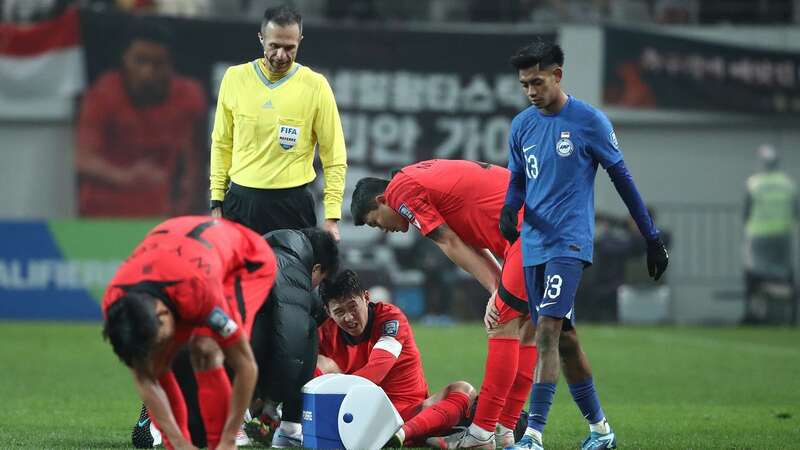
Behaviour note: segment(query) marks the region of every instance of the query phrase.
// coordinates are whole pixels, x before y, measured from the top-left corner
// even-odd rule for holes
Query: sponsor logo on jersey
[[[420,224],[416,219],[413,211],[403,203],[400,206],[398,211],[400,215],[407,219],[409,222],[419,229],[421,228]]]
[[[396,337],[398,333],[399,329],[399,320],[391,320],[384,323],[383,326],[382,335],[385,336]]]
[[[612,144],[615,149],[619,149],[619,146],[617,138],[614,131],[612,130],[609,135],[609,138]]]
[[[238,326],[235,321],[228,317],[228,315],[219,307],[215,307],[212,311],[207,320],[208,326],[218,334],[224,338],[231,336],[238,328]]]
[[[566,139],[570,138],[570,132],[568,131],[562,131],[559,138]]]
[[[278,137],[279,143],[284,150],[289,150],[295,146],[299,137],[300,132],[300,128],[286,125],[279,125],[279,132]]]
[[[566,157],[572,154],[574,150],[574,146],[572,142],[569,138],[562,138],[556,143],[556,151],[558,155],[562,157]]]

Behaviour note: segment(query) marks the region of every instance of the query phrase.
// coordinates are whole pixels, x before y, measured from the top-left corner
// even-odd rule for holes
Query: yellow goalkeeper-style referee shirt
[[[262,61],[256,60],[248,63],[230,67],[226,71],[220,87],[212,137],[210,178],[211,200],[223,200],[229,180],[241,186],[265,189],[282,189],[300,186],[313,181],[316,175],[313,165],[315,144],[318,144],[324,179],[324,210],[326,219],[340,219],[345,180],[346,152],[342,126],[332,90],[325,77],[295,62],[286,75],[276,81],[270,81]]]

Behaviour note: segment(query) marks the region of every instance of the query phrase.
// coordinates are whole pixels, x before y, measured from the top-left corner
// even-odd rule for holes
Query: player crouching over
[[[368,292],[363,289],[356,273],[351,270],[345,270],[333,278],[323,281],[320,287],[320,294],[330,317],[319,327],[320,345],[318,368],[322,373],[341,373],[361,376],[373,382],[382,388],[405,422],[387,444],[390,448],[404,445],[424,445],[425,438],[446,433],[466,417],[477,394],[470,384],[464,381],[453,382],[432,396],[428,396],[428,387],[424,377],[421,358],[410,326],[404,313],[393,305],[379,302],[371,304]]]
[[[252,396],[257,376],[257,366],[248,339],[255,314],[262,306],[272,286],[276,271],[275,257],[268,244],[258,235],[243,226],[224,220],[205,217],[181,217],[169,220],[155,227],[122,265],[110,283],[102,303],[105,320],[103,333],[121,360],[131,369],[135,386],[168,449],[195,449],[189,437],[187,405],[170,366],[178,349],[188,341],[191,361],[198,387],[197,394],[209,449],[235,449],[235,438],[240,429],[245,410]],[[235,374],[232,386],[222,363],[227,365]]]

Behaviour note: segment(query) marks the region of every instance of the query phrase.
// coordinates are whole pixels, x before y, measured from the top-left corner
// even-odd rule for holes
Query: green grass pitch
[[[800,448],[800,330],[755,328],[652,328],[583,326],[578,330],[593,367],[603,407],[617,434],[621,449],[779,449]],[[76,325],[70,324],[1,322],[0,335],[0,449],[46,449],[129,448],[129,432],[140,407],[127,372],[100,337],[100,324]],[[437,390],[450,381],[464,379],[480,387],[486,348],[485,334],[478,325],[434,328],[417,325],[415,331],[431,390]],[[544,437],[547,449],[576,449],[588,430],[561,380]]]

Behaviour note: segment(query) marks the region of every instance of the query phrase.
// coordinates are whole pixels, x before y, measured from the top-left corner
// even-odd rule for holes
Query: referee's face
[[[296,57],[299,46],[302,39],[300,28],[298,24],[279,25],[272,22],[268,22],[259,34],[259,38],[262,44],[266,63],[271,71],[277,73],[283,73],[290,69]]]

